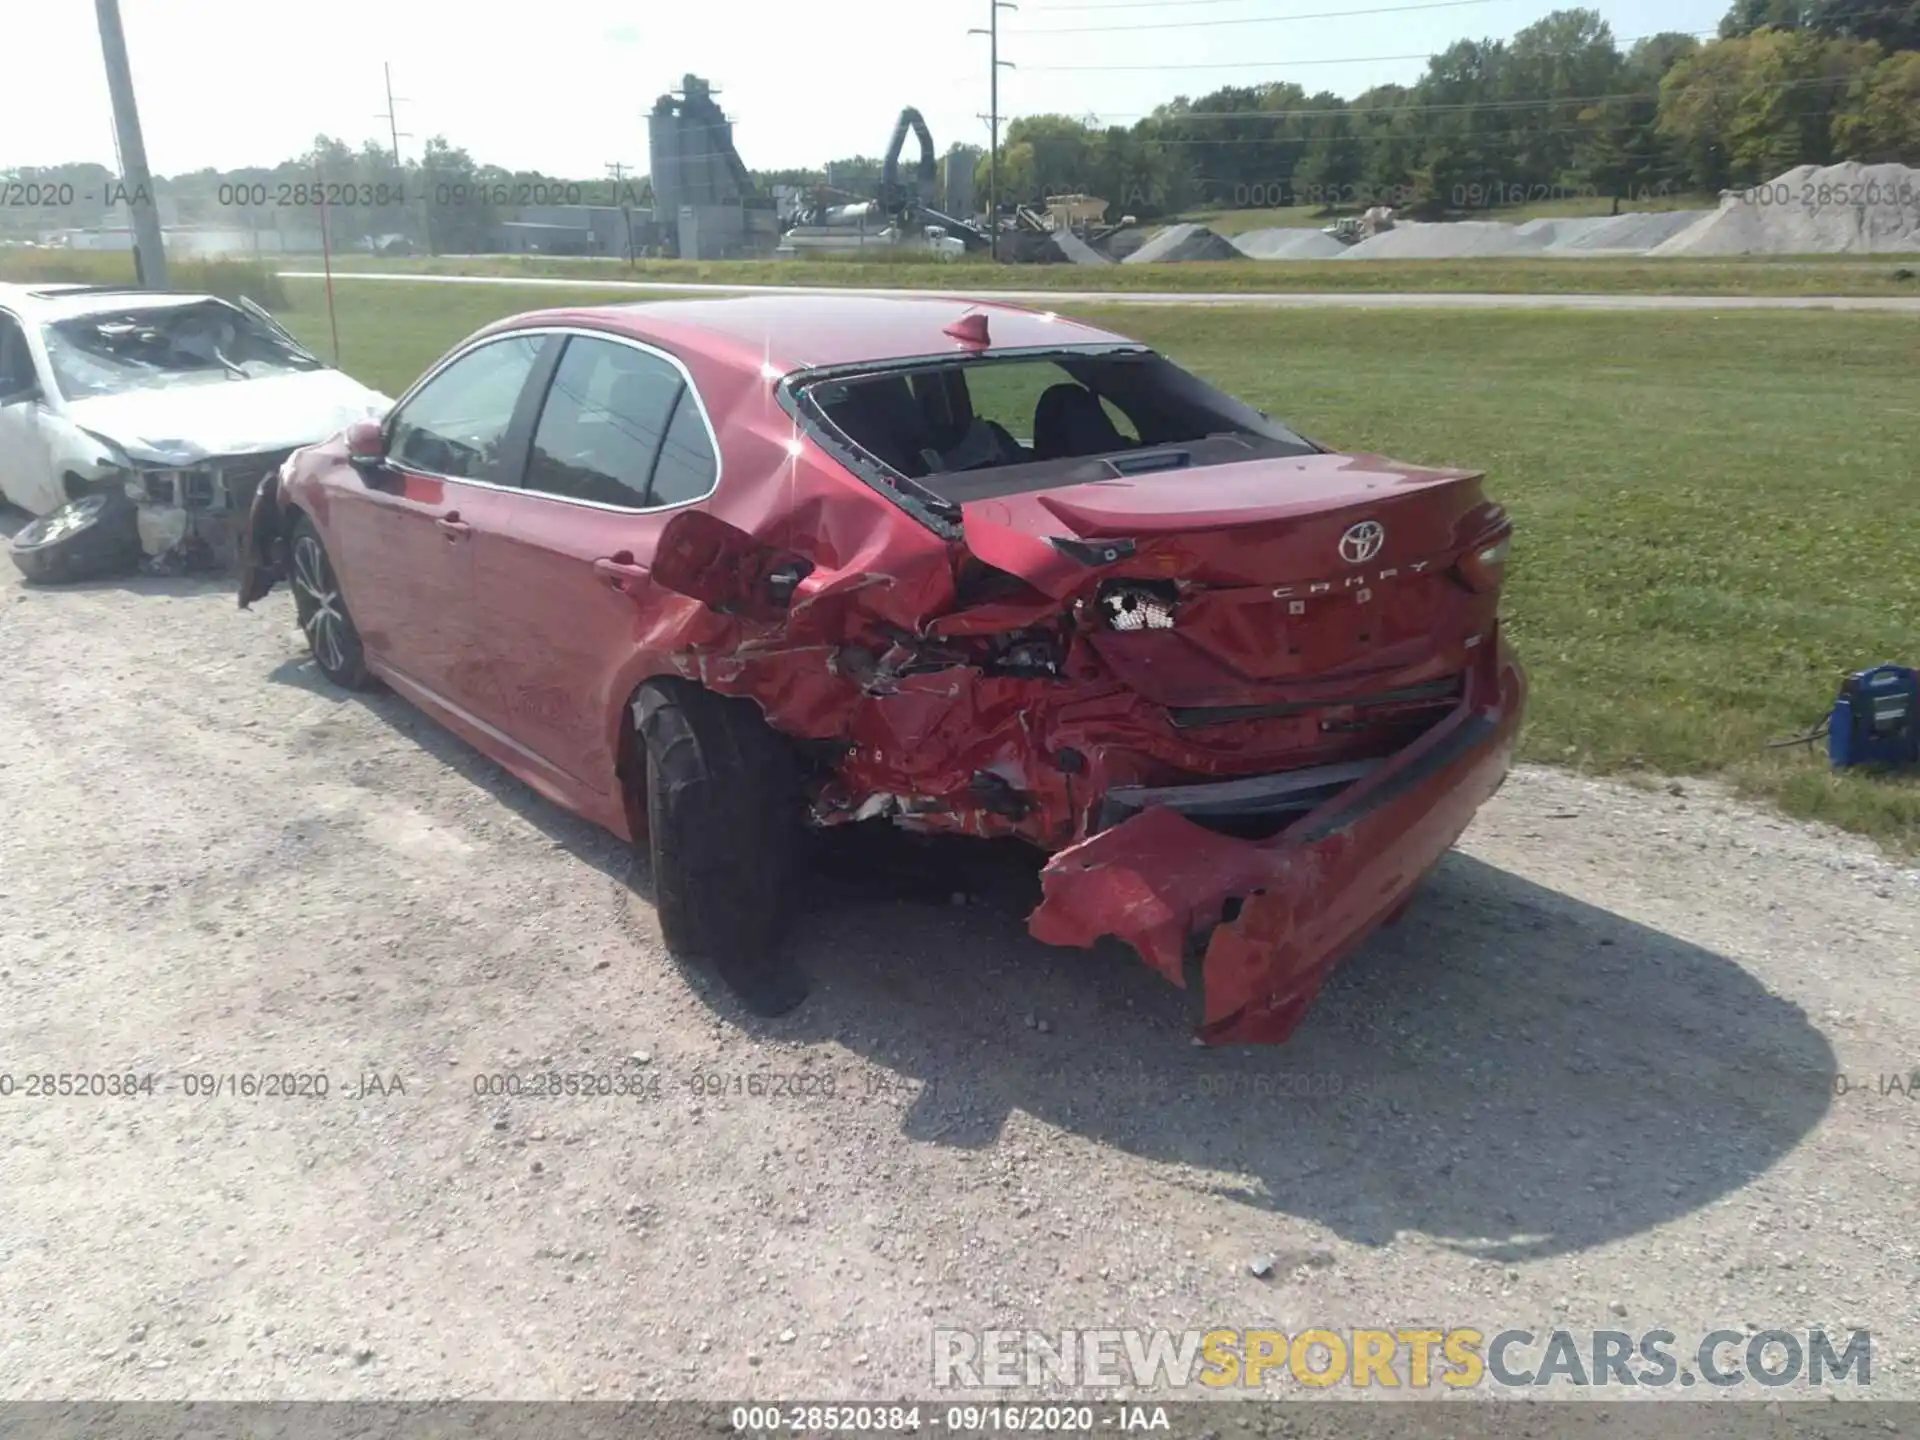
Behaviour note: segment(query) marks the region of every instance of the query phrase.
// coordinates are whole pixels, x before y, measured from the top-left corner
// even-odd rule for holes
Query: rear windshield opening
[[[1174,470],[1249,458],[1317,453],[1313,444],[1168,361],[1148,352],[1081,354],[1050,352],[1047,356],[918,364],[812,386],[806,394],[819,415],[864,454],[943,498],[958,501],[1150,470]]]

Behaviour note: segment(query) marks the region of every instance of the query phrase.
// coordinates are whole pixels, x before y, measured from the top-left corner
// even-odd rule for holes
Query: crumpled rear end
[[[1057,854],[1043,872],[1044,900],[1029,919],[1030,933],[1047,944],[1089,946],[1108,934],[1125,941],[1172,983],[1197,991],[1198,1038],[1208,1043],[1281,1043],[1291,1035],[1334,966],[1403,905],[1505,778],[1524,706],[1525,676],[1503,639],[1484,647],[1459,708],[1387,762],[1267,840],[1249,841],[1216,832],[1164,807],[1144,811]]]

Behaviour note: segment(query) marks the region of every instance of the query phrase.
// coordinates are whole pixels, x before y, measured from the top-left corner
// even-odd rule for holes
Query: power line
[[[1526,100],[1397,104],[1389,107],[1355,109],[1349,101],[1336,108],[1293,108],[1281,110],[1214,112],[1134,116],[1135,120],[1156,120],[1167,126],[1190,120],[1342,119],[1360,123],[1377,122],[1396,127],[1388,134],[1371,134],[1356,129],[1341,137],[1269,136],[1210,138],[1168,138],[1158,135],[1139,137],[1143,144],[1168,147],[1296,144],[1319,138],[1336,138],[1367,143],[1426,137],[1447,132],[1431,128],[1400,128],[1398,122],[1407,115],[1495,113],[1512,116],[1531,110],[1617,101],[1657,101],[1658,92],[1623,92],[1611,94]],[[1828,77],[1703,88],[1689,93],[1710,94],[1757,95],[1837,83]],[[1525,135],[1593,133],[1592,123],[1529,129]],[[1100,112],[1088,112],[1100,119]]]
[[[1192,6],[1251,3],[1251,0],[1096,0],[1096,3],[1052,4],[1035,7],[1035,13],[1048,14],[1058,12],[1117,9],[1176,9]]]
[[[1320,140],[1336,140],[1361,144],[1378,144],[1431,138],[1442,135],[1471,139],[1531,138],[1548,135],[1577,134],[1592,135],[1592,127],[1580,125],[1547,127],[1520,132],[1496,130],[1470,136],[1434,129],[1395,129],[1388,133],[1370,133],[1358,132],[1335,136],[1245,137],[1211,140],[1154,138],[1146,143],[1156,147],[1179,148],[1206,146],[1224,147],[1229,146],[1260,145],[1271,147],[1308,145]]]
[[[1439,52],[1431,50],[1417,53],[1319,59],[1279,60],[1256,60],[1186,64],[1176,62],[1142,65],[1109,65],[1027,66],[1022,68],[1031,73],[1106,72],[1122,71],[1153,72],[1241,69],[1251,67],[1293,68],[1325,65],[1432,60]],[[1654,35],[1623,37],[1613,43],[1624,46],[1668,34],[1699,38],[1718,34],[1716,30],[1690,32],[1658,32]]]
[[[1385,107],[1356,109],[1351,101],[1343,100],[1338,107],[1300,107],[1289,109],[1259,110],[1120,113],[1114,118],[1176,123],[1188,120],[1218,121],[1305,118],[1335,114],[1361,115],[1383,113],[1478,111],[1504,112],[1617,102],[1657,102],[1661,93],[1654,91],[1527,99],[1401,104]],[[1793,80],[1689,89],[1688,95],[1759,94],[1841,83],[1828,76]],[[1096,118],[1116,113],[1089,111]]]
[[[1208,20],[1155,22],[1144,24],[1060,27],[1012,32],[1027,36],[1103,33],[1273,23],[1440,9],[1499,2],[1495,0],[1424,0],[1418,3],[1366,9]],[[1161,9],[1184,4],[1243,3],[1243,0],[1107,0],[1103,3],[1046,6],[1045,11],[1145,8]],[[1838,6],[1825,13],[1831,21],[1855,14],[1876,13],[1881,7],[1877,0],[1865,0],[1858,4]],[[1210,68],[1172,64],[1146,66],[1026,67],[1034,70],[1099,69],[1177,69]],[[1718,29],[1689,32],[1662,31],[1658,34],[1684,34],[1697,38],[1719,35]],[[1632,40],[1619,40],[1616,44],[1628,44]]]
[[[1211,20],[1153,22],[1142,24],[1058,27],[1039,30],[1020,30],[1014,33],[1030,37],[1055,35],[1200,28],[1256,24],[1286,23],[1299,21],[1457,8],[1503,2],[1503,0],[1419,0],[1419,3],[1336,11]]]

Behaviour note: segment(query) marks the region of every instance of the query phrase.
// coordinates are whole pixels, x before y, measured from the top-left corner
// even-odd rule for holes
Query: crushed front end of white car
[[[83,498],[112,494],[114,506],[89,510],[90,524],[127,527],[130,512],[142,555],[162,568],[216,568],[233,563],[238,532],[258,485],[298,449],[330,439],[357,420],[384,415],[392,401],[319,360],[258,305],[205,296],[53,287],[0,294],[0,322],[15,320],[13,368],[22,371],[0,425],[0,488],[7,500],[43,519]],[[76,526],[34,526],[35,544],[79,544]]]
[[[258,485],[298,449],[330,439],[359,419],[383,417],[392,401],[332,369],[237,383],[168,388],[90,399],[70,405],[68,418],[74,434],[72,473],[84,476],[90,488],[116,487],[137,505],[142,551],[155,558],[196,540],[225,562],[231,562],[235,527],[242,523]]]

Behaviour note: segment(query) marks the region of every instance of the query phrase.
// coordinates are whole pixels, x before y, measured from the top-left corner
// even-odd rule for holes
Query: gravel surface
[[[1340,258],[1355,261],[1389,259],[1441,259],[1474,258],[1535,253],[1545,249],[1547,238],[1537,233],[1523,233],[1519,227],[1499,221],[1418,222],[1396,222],[1393,227],[1361,241],[1347,249]]]
[[[1759,187],[1722,192],[1720,206],[1649,251],[1655,257],[1754,254],[1799,255],[1842,253],[1920,254],[1920,169],[1896,163],[1866,164],[1848,161],[1828,166],[1800,165]]]
[[[1063,228],[1050,233],[1049,239],[1054,248],[1069,262],[1082,265],[1099,266],[1115,263],[1111,257],[1094,248],[1070,230]]]
[[[823,884],[796,932],[815,995],[783,1020],[756,1022],[666,956],[627,847],[560,813],[388,694],[337,694],[303,660],[284,593],[243,614],[224,585],[160,579],[37,592],[0,577],[0,1071],[158,1075],[153,1095],[0,1101],[0,1395],[6,1398],[896,1397],[930,1391],[930,1327],[1445,1325],[1706,1329],[1870,1325],[1876,1398],[1920,1394],[1913,1196],[1920,1191],[1920,1103],[1856,1087],[1918,1065],[1920,878],[1852,841],[1742,809],[1699,784],[1643,790],[1532,769],[1516,772],[1406,918],[1344,967],[1290,1047],[1218,1053],[1188,1043],[1178,996],[1125,954],[1044,950],[987,883],[953,904],[954,879]],[[549,1070],[660,1077],[655,1097],[482,1098],[486,1077]],[[183,1075],[326,1074],[328,1099],[186,1095]],[[754,1095],[737,1076],[832,1077],[833,1097]]]
[[[1337,258],[1349,248],[1342,241],[1318,229],[1281,227],[1250,231],[1233,237],[1233,244],[1251,258],[1266,260],[1304,260]]]
[[[1663,212],[1633,212],[1610,217],[1595,217],[1591,220],[1564,222],[1554,230],[1548,247],[1551,254],[1643,254],[1686,230],[1714,212],[1683,210]]]

